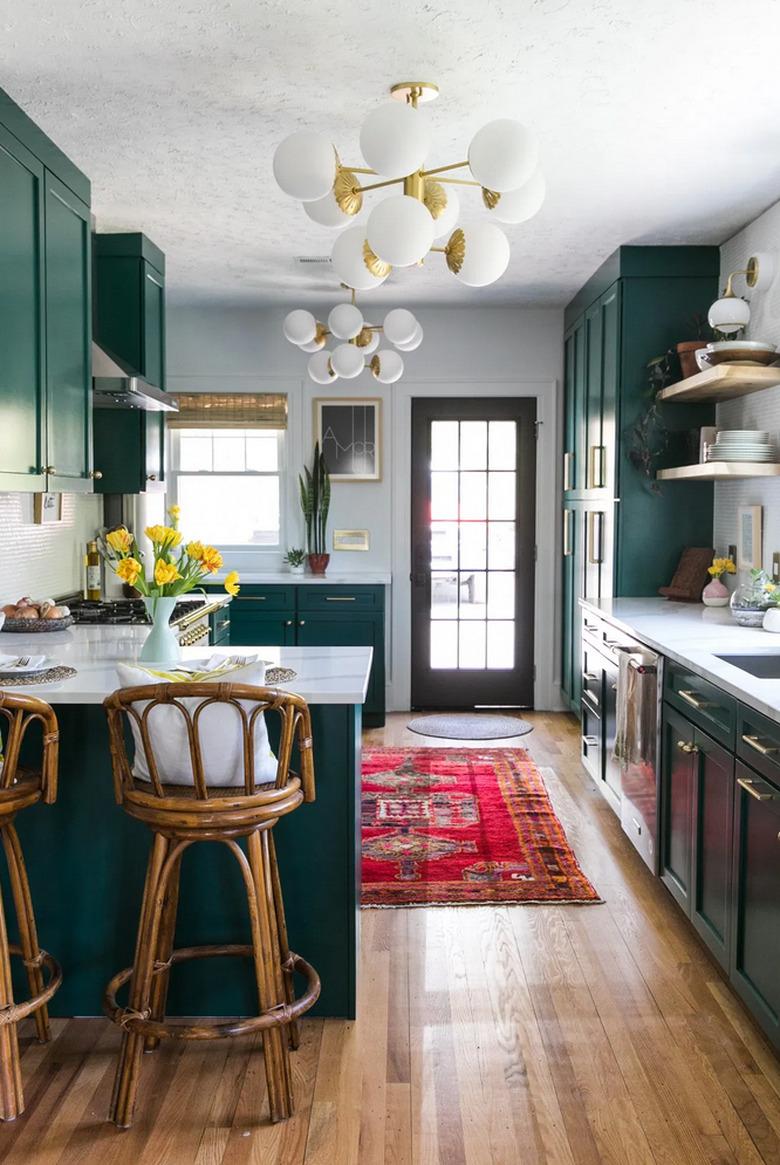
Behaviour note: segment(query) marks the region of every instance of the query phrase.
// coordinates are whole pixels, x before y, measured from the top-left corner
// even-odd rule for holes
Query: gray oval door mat
[[[529,733],[533,730],[533,725],[525,720],[509,716],[481,713],[458,713],[443,715],[432,715],[416,718],[408,723],[408,729],[420,735],[462,740],[482,740],[512,737]]]

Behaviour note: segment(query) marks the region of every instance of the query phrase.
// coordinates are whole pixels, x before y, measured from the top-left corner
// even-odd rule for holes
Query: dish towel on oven
[[[641,658],[622,650],[619,655],[616,720],[616,732],[613,757],[622,766],[639,764],[648,756],[653,745],[652,737],[655,731],[655,716],[656,688],[654,684],[643,683]]]

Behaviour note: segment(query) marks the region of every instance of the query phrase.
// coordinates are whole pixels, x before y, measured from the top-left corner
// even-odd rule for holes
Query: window
[[[178,503],[182,509],[182,526],[185,536],[192,536],[219,546],[271,549],[280,547],[282,501],[281,474],[284,450],[284,429],[170,428],[170,486],[169,501]]]

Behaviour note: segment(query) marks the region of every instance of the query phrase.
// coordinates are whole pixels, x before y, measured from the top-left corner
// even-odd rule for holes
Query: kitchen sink
[[[780,651],[764,654],[742,655],[718,655],[715,657],[755,677],[765,679],[780,679]]]

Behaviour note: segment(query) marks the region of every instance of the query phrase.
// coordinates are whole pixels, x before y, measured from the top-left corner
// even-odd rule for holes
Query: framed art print
[[[737,570],[742,571],[762,568],[762,506],[739,506],[738,511]]]
[[[331,479],[336,482],[364,482],[381,480],[381,453],[382,441],[381,418],[381,398],[315,398],[313,402],[314,412],[314,439],[319,442]]]

